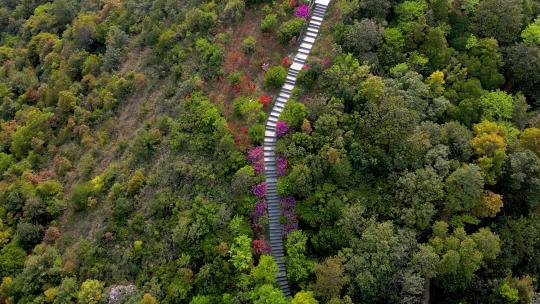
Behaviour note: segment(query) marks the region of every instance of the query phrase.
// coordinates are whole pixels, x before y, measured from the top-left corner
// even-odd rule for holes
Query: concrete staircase
[[[313,46],[324,18],[330,0],[315,0],[311,8],[311,14],[307,28],[304,34],[299,40],[299,45],[297,53],[293,60],[292,64],[289,68],[285,83],[282,87],[272,109],[266,125],[264,142],[263,146],[264,150],[264,156],[265,172],[267,184],[266,195],[268,205],[269,223],[269,233],[272,255],[276,261],[278,266],[277,282],[285,296],[290,296],[290,289],[287,279],[284,255],[282,227],[280,223],[281,213],[280,202],[280,198],[277,192],[277,183],[278,175],[276,155],[275,149],[277,140],[276,127],[278,119],[291,95],[296,83],[297,76],[304,66]]]

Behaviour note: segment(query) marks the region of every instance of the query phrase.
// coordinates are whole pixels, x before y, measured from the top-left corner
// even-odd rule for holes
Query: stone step
[[[285,84],[284,86],[283,84],[282,90],[286,90],[291,91],[294,89],[294,86]]]
[[[279,268],[279,264],[283,264],[281,265],[285,266],[285,261],[283,259],[285,256],[284,252],[276,252],[272,251],[272,256],[276,257],[276,262],[278,265]],[[281,268],[284,270],[285,270],[285,268]],[[280,233],[282,232],[277,232]]]
[[[286,80],[296,81],[296,77],[288,75],[287,74]]]
[[[317,21],[313,21],[308,24],[308,28],[310,28],[314,29],[319,30],[321,26],[321,23],[315,22]]]
[[[296,54],[298,55],[294,58],[298,58],[304,61],[308,59],[307,58],[308,56],[304,54]]]
[[[296,75],[301,70],[303,66],[299,64],[295,63],[293,63],[289,68],[289,73],[295,74]]]
[[[293,59],[295,63],[298,63],[304,65],[305,63],[306,62],[298,58],[294,58],[296,59]]]
[[[304,42],[300,44],[300,48],[305,48],[303,49],[311,50],[311,49],[313,46],[313,44],[308,42]]]
[[[285,92],[280,92],[279,97],[282,97],[288,99],[290,98],[290,94],[284,93]]]
[[[298,51],[300,53],[306,54],[308,55],[310,54],[310,50],[302,48],[299,48]]]
[[[313,19],[311,19],[309,23],[310,24],[312,24],[320,26],[322,23],[321,21]]]
[[[303,41],[305,42],[303,43],[311,43],[311,44],[315,43],[315,39],[311,37],[304,37]]]
[[[308,27],[308,30],[314,32],[316,32],[318,35],[319,29],[320,31],[320,26],[315,25],[311,25],[311,23]]]

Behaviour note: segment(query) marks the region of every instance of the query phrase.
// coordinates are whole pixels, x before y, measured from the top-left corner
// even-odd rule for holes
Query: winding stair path
[[[277,190],[277,184],[278,174],[276,156],[275,150],[277,141],[276,126],[278,119],[291,95],[296,83],[297,76],[304,66],[313,46],[324,18],[330,0],[315,0],[312,5],[311,10],[311,14],[306,32],[299,41],[299,46],[298,51],[293,60],[293,64],[289,68],[285,83],[282,87],[277,99],[274,104],[266,125],[264,141],[264,156],[265,172],[267,184],[266,195],[268,205],[269,223],[269,235],[272,255],[276,261],[278,266],[277,281],[285,296],[290,296],[290,291],[287,279],[283,243],[282,226],[280,223],[281,216],[280,199]]]

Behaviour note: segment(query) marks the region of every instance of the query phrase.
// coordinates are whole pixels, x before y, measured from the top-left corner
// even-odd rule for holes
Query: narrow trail
[[[291,95],[296,83],[297,76],[304,66],[316,39],[330,1],[331,0],[314,0],[311,6],[311,13],[306,31],[299,41],[299,47],[292,64],[289,68],[285,83],[281,89],[277,99],[274,104],[266,125],[264,141],[264,159],[266,180],[267,184],[266,197],[268,205],[269,223],[269,231],[270,243],[272,255],[276,261],[278,266],[277,281],[285,296],[290,296],[290,289],[287,279],[284,255],[282,226],[280,222],[281,217],[280,198],[277,191],[277,183],[278,175],[276,153],[276,147],[277,139],[276,126],[278,119]]]

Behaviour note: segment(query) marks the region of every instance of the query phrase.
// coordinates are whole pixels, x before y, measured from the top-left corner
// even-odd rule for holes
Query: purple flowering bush
[[[264,200],[262,200],[257,202],[252,212],[251,213],[251,218],[253,227],[257,232],[261,232],[265,229],[264,228],[267,223],[268,215],[267,202]]]
[[[286,174],[286,170],[288,162],[286,158],[283,156],[278,156],[277,160],[278,174],[280,176],[285,176]]]
[[[263,150],[262,146],[257,146],[249,151],[248,154],[248,160],[253,163],[257,162],[259,160],[263,157]]]
[[[252,149],[248,152],[248,160],[253,164],[254,172],[257,174],[261,174],[264,170],[264,163],[263,150],[262,146],[259,146]]]
[[[258,161],[254,163],[253,162],[253,166],[255,174],[261,174],[264,170],[264,162],[262,159]]]
[[[276,129],[277,135],[278,137],[282,137],[288,133],[289,131],[289,126],[283,121],[278,121],[276,124]]]
[[[267,202],[264,200],[262,200],[257,202],[254,209],[251,214],[251,215],[253,222],[257,222],[261,217],[267,216],[268,211],[267,208]]]
[[[252,188],[252,193],[256,196],[260,198],[264,197],[266,193],[267,182],[262,182]]]
[[[298,220],[297,215],[293,212],[296,205],[296,201],[294,197],[284,197],[280,199],[281,212],[282,212],[284,224],[282,225],[283,230],[283,234],[286,235],[289,233],[298,229]]]
[[[308,19],[309,15],[309,6],[305,4],[301,4],[296,8],[294,12],[294,16],[297,17],[305,19]]]

